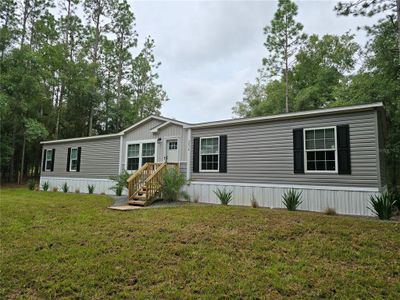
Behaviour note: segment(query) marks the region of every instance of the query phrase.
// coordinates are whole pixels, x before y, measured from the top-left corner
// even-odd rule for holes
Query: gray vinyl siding
[[[126,157],[127,143],[134,142],[140,142],[144,140],[154,140],[156,141],[158,137],[157,134],[152,133],[151,130],[156,127],[165,122],[160,120],[155,119],[151,119],[138,127],[133,129],[125,134],[123,138],[122,153],[122,158],[121,165],[122,169],[126,169]],[[157,150],[156,151],[158,156],[160,146],[156,143]]]
[[[114,176],[118,174],[120,137],[110,137],[112,138],[94,139],[86,141],[67,142],[63,143],[47,144],[43,145],[43,149],[55,149],[55,154],[54,171],[42,171],[41,176],[52,177],[64,177],[87,178],[98,178],[109,179],[110,176]],[[81,147],[81,155],[80,172],[66,172],[68,147]]]
[[[227,146],[227,173],[192,173],[192,181],[269,184],[282,184],[305,185],[362,187],[378,187],[379,183],[378,178],[377,160],[378,158],[376,144],[378,140],[376,130],[376,112],[371,110],[366,112],[346,113],[314,117],[307,117],[289,120],[272,120],[259,123],[231,125],[208,128],[192,128],[192,137],[200,137],[220,135],[227,135],[228,139]],[[336,126],[341,124],[350,124],[351,161],[352,175],[345,175],[316,173],[312,174],[293,174],[293,128],[304,128]]]

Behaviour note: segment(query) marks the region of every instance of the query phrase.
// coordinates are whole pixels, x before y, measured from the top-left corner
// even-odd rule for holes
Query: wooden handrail
[[[149,176],[145,181],[145,183],[151,180],[152,180],[152,178],[156,176],[159,171],[161,171],[162,167],[163,169],[167,163],[165,162],[163,163],[156,169],[154,173]]]
[[[128,183],[138,176],[139,176],[140,173],[145,169],[146,169],[149,163],[145,163],[143,166],[136,171],[129,177],[127,181],[128,181]]]
[[[159,163],[145,163],[142,167],[138,169],[135,173],[130,176],[127,181],[128,185],[128,188],[129,198],[134,194],[140,190],[144,185],[145,180],[154,172],[156,171],[159,165],[162,165]]]

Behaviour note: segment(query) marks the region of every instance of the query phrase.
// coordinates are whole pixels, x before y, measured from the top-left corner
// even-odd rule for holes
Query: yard
[[[27,191],[22,189],[1,189],[0,220],[1,252],[0,298],[155,298],[363,298],[400,299],[400,223],[379,221],[375,219],[325,215],[314,213],[264,209],[202,205],[194,205],[157,209],[145,209],[126,212],[113,211],[105,208],[111,204],[111,199],[106,196]]]

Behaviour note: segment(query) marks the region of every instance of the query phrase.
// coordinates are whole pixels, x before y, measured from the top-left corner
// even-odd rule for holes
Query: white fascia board
[[[169,121],[166,122],[161,124],[157,126],[152,129],[151,130],[152,133],[157,133],[159,129],[160,129],[171,124],[171,122]]]
[[[121,133],[117,133],[115,134],[110,134],[94,136],[83,137],[75,138],[63,139],[55,140],[43,141],[39,143],[41,144],[50,144],[61,143],[70,142],[81,141],[98,139],[114,137],[117,137],[122,135]]]

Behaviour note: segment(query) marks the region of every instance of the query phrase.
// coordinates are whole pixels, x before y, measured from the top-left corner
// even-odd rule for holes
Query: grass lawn
[[[113,211],[106,208],[112,201],[106,196],[27,191],[22,189],[2,189],[0,207],[1,268],[0,279],[0,298],[161,298],[314,298],[377,298],[400,299],[400,222],[384,222],[373,219],[338,216],[327,216],[323,214],[277,210],[201,205],[189,205],[178,207],[137,210],[125,212]]]

